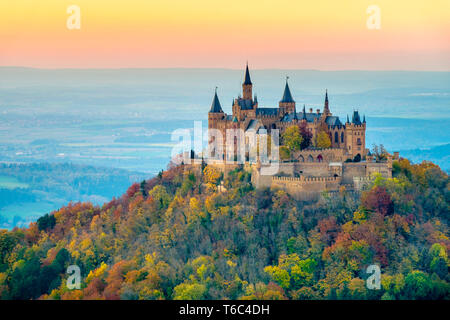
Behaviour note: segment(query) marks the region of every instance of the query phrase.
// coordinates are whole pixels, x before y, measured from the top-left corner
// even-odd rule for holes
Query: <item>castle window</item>
[[[304,158],[301,154],[298,159],[300,163],[301,162],[304,162]]]
[[[357,140],[357,145],[362,145],[361,139],[359,137]]]
[[[318,155],[317,160],[319,162],[323,162],[323,158],[322,155]]]
[[[338,134],[336,131],[334,137],[335,143],[339,143],[339,139]]]
[[[314,162],[314,160],[312,156],[310,154],[307,159],[309,163],[310,162]]]
[[[341,135],[341,143],[344,143],[344,132],[342,132]]]

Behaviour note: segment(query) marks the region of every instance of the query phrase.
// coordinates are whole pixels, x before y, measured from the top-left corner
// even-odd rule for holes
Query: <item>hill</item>
[[[89,201],[95,204],[101,204],[110,200],[114,196],[120,196],[133,182],[140,181],[151,175],[137,172],[133,172],[125,170],[68,163],[0,163],[0,228],[6,228],[11,229],[16,226],[27,226],[31,221],[35,221],[45,213],[55,210],[72,201]]]
[[[250,182],[250,174],[239,168],[225,176],[209,165],[197,173],[187,171],[181,166],[169,168],[145,183],[132,185],[124,195],[101,206],[96,206],[88,202],[71,204],[41,218],[29,227],[0,232],[0,295],[2,299],[384,299],[450,299],[450,284],[448,251],[450,247],[448,223],[450,199],[449,178],[438,166],[428,162],[414,165],[403,158],[394,165],[392,180],[377,177],[367,190],[360,193],[349,193],[343,187],[337,195],[324,193],[318,202],[296,202],[282,190],[254,189]],[[378,264],[381,268],[381,289],[369,290],[365,285],[367,265]],[[82,276],[80,289],[68,290],[66,268],[70,265],[80,266]]]
[[[421,160],[425,158],[439,165],[443,169],[449,173],[450,167],[450,144],[445,144],[430,148],[416,149],[400,151],[402,152],[400,153],[412,161],[416,162],[420,162]]]

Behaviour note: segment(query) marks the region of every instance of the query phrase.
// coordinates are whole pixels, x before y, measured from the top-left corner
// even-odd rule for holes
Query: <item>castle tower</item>
[[[293,100],[291,92],[289,87],[288,82],[289,77],[286,77],[286,83],[283,96],[281,101],[279,103],[279,108],[281,109],[282,113],[289,114],[295,112],[295,101]]]
[[[243,99],[246,100],[252,100],[253,95],[252,92],[252,85],[253,87],[251,80],[248,65],[248,63],[247,63],[244,81],[242,85],[243,93]]]
[[[347,116],[347,122],[345,125],[346,144],[345,147],[348,154],[353,158],[358,158],[362,159],[366,156],[365,139],[365,133],[366,129],[365,116],[362,122],[358,111],[355,110],[353,113],[351,123]]]
[[[223,111],[217,94],[217,87],[216,87],[210,110],[208,114],[208,129],[216,129],[220,131],[223,137],[226,129],[226,123],[225,119],[226,115]],[[220,149],[216,149],[217,146],[214,145],[216,138],[214,130],[208,130],[208,157],[214,158],[215,157],[223,158],[224,156],[225,140],[223,139],[222,144],[222,152]]]
[[[224,113],[221,107],[221,105],[217,95],[217,88],[216,86],[215,92],[211,106],[210,110],[208,114],[208,128],[218,128],[218,121],[222,120],[224,117]]]

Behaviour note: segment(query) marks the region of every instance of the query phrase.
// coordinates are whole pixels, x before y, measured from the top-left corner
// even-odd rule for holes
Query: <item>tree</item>
[[[198,300],[204,298],[205,292],[206,294],[206,286],[202,284],[192,283],[194,284],[185,283],[181,283],[181,284],[175,287],[174,290],[174,295],[173,299],[176,300]]]
[[[430,280],[429,275],[421,271],[415,270],[406,276],[405,280],[404,295],[405,299],[428,299],[430,292]]]
[[[331,141],[329,136],[327,132],[323,130],[319,131],[316,137],[316,141],[315,146],[318,148],[327,148],[331,147]]]
[[[38,229],[40,230],[44,230],[53,229],[56,223],[56,219],[55,219],[54,215],[50,214],[45,214],[45,215],[39,218],[37,222],[38,224]]]
[[[146,180],[143,180],[140,185],[140,191],[143,197],[146,198],[147,196],[146,184]]]
[[[434,243],[429,250],[430,270],[435,273],[442,279],[444,279],[448,274],[448,261],[446,248],[442,245],[438,243]]]
[[[279,150],[280,157],[282,160],[286,160],[290,159],[291,155],[291,153],[288,147],[284,146],[281,146]]]
[[[149,197],[152,197],[155,202],[157,205],[158,209],[163,209],[167,208],[171,200],[170,196],[167,192],[165,187],[160,185],[156,185],[149,193]]]
[[[380,161],[385,160],[387,159],[387,155],[388,153],[384,147],[383,144],[378,145],[380,146],[374,144],[372,149],[372,153],[374,156],[377,162]]]
[[[378,212],[383,215],[391,215],[394,211],[394,205],[390,195],[389,195],[384,187],[374,186],[370,191],[366,191],[362,194],[361,199],[361,203],[364,208],[374,211]]]
[[[285,147],[286,145],[290,151],[293,152],[297,151],[301,149],[301,144],[303,139],[298,126],[294,125],[289,127],[285,130],[285,131],[282,136]]]
[[[302,135],[301,150],[308,148],[311,144],[312,138],[312,133],[308,130],[306,122],[301,122],[300,126],[299,126],[301,137]]]

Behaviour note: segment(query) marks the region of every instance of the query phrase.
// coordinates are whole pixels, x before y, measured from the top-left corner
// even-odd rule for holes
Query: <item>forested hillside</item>
[[[4,299],[385,299],[450,299],[450,284],[448,251],[450,247],[448,223],[450,199],[449,176],[431,163],[412,165],[406,158],[394,163],[394,179],[377,177],[368,189],[358,194],[349,192],[342,188],[338,194],[323,193],[320,201],[313,203],[296,202],[282,190],[254,189],[250,182],[250,174],[242,170],[234,170],[226,177],[207,165],[199,175],[179,167],[171,167],[145,183],[132,185],[123,196],[99,207],[88,203],[71,204],[31,224],[29,228],[0,231],[0,296]],[[366,266],[377,263],[381,268],[381,290],[366,289]],[[82,273],[81,289],[69,290],[66,286],[66,267],[78,264]]]

